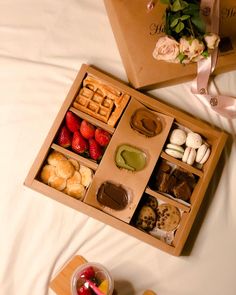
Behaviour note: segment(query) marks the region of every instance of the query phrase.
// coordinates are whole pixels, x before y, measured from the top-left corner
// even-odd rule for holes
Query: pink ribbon
[[[217,95],[212,95],[208,93],[208,83],[211,75],[215,68],[217,62],[218,52],[218,48],[214,49],[209,58],[200,60],[197,66],[197,77],[193,82],[191,90],[194,95],[205,105],[210,108],[215,112],[221,115],[230,119],[236,118],[236,100],[234,97],[216,94]],[[208,31],[214,33],[218,34],[219,32],[220,0],[211,1],[207,0],[201,0],[201,8],[203,12],[209,12],[209,14],[205,15],[205,19]]]

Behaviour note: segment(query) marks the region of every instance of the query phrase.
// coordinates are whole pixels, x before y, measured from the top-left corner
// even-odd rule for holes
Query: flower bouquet
[[[206,26],[201,14],[200,4],[200,0],[161,0],[162,4],[168,4],[165,13],[165,36],[161,37],[157,42],[153,53],[153,57],[158,60],[161,60],[173,63],[178,63],[187,64],[193,62],[197,62],[202,59],[209,57],[212,50],[213,50],[218,46],[220,39],[217,34],[206,32]],[[202,11],[203,15],[208,15],[210,11]]]

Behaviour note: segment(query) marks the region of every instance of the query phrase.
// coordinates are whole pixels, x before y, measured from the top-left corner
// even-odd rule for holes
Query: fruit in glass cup
[[[113,292],[114,284],[112,279],[109,273],[104,266],[97,263],[87,263],[77,268],[72,277],[71,284],[72,295],[111,295]]]

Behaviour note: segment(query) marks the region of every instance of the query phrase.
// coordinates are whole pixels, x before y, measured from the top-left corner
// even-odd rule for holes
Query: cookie
[[[206,144],[202,144],[197,151],[196,160],[197,163],[204,164],[208,159],[210,155],[211,150],[210,149],[208,145]]]
[[[200,147],[202,144],[202,137],[197,133],[192,132],[188,133],[186,140],[186,146],[189,147],[196,149]]]
[[[136,223],[136,226],[144,230],[149,231],[153,229],[155,227],[156,223],[157,215],[156,217],[156,212],[149,206],[144,205],[141,209],[138,215]]]
[[[184,152],[184,154],[182,158],[182,161],[190,165],[193,165],[194,162],[196,157],[196,150],[194,148],[188,147],[187,147]]]
[[[186,135],[185,131],[184,131],[180,129],[174,129],[171,134],[170,137],[170,143],[173,144],[180,145],[180,146],[184,144],[186,140]]]
[[[178,208],[172,205],[168,204],[161,204],[157,209],[157,224],[156,224],[159,229],[166,231],[172,231],[176,229],[180,221],[181,217],[181,216],[180,212]]]
[[[155,210],[157,208],[158,204],[157,199],[154,197],[149,195],[146,197],[145,204],[145,205],[150,207]]]
[[[167,144],[165,151],[168,155],[173,156],[171,157],[182,159],[184,153],[184,149],[180,146],[175,144]]]

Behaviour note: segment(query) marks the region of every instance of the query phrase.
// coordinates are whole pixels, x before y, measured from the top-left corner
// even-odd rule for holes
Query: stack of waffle
[[[89,75],[83,80],[83,85],[73,103],[73,106],[77,109],[86,113],[99,120],[104,122],[113,127],[114,127],[122,113],[129,100],[130,96],[107,84],[90,75]]]

